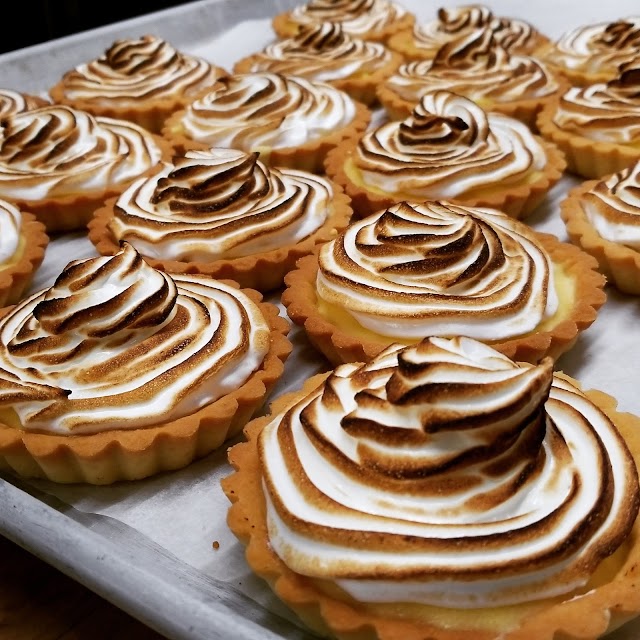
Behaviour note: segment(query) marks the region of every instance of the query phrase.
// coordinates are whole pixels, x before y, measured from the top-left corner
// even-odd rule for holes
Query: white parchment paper
[[[62,486],[42,481],[28,483],[35,489],[55,497],[76,511],[114,519],[147,538],[190,569],[240,589],[257,602],[285,617],[291,617],[265,586],[251,574],[244,560],[243,549],[226,527],[226,515],[229,504],[219,485],[220,479],[230,473],[225,447],[182,470],[137,482],[119,483],[106,487],[76,485]],[[574,348],[560,359],[557,367],[580,381],[585,388],[597,388],[617,398],[621,410],[640,414],[640,396],[637,392],[637,363],[640,359],[639,300],[607,288],[608,300],[594,324],[582,334]],[[149,32],[152,25],[161,36],[169,27],[175,44],[230,70],[234,61],[263,47],[274,38],[268,18],[246,20],[213,39],[189,39],[190,27],[201,13],[184,11],[182,31],[178,30],[174,19],[141,24],[140,33]],[[571,26],[605,20],[611,20],[637,13],[636,1],[626,0],[605,3],[594,0],[581,2],[548,0],[537,2],[497,0],[489,3],[495,14],[525,18],[553,39]],[[80,233],[54,239],[31,289],[36,290],[49,286],[69,260],[97,255],[91,243]],[[308,376],[328,368],[327,362],[313,350],[300,330],[293,326],[290,336],[295,350],[287,362],[284,376],[272,396],[298,388]],[[569,188],[580,181],[566,176],[552,191],[545,202],[527,222],[537,229],[555,234],[563,240],[567,239],[557,206]],[[120,34],[111,30],[95,41],[87,41],[75,53],[78,63],[100,54],[106,41],[110,42]],[[404,5],[425,21],[434,18],[436,9],[444,3],[405,0]],[[631,623],[610,637],[620,640],[640,637],[640,624]],[[56,79],[43,70],[39,85],[43,90]],[[19,56],[11,56],[8,62],[19,64]],[[34,78],[25,79],[25,86],[33,86]],[[278,304],[279,296],[268,297]]]

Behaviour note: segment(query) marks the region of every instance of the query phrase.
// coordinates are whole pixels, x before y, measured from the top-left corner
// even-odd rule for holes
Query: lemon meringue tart
[[[324,637],[347,639],[515,640],[600,637],[638,615],[637,579],[640,562],[638,464],[640,460],[640,418],[616,411],[616,400],[600,391],[583,391],[578,381],[553,370],[553,362],[545,357],[539,364],[517,363],[489,346],[467,337],[428,338],[413,346],[391,345],[368,363],[349,363],[308,380],[301,390],[276,399],[268,415],[254,420],[244,429],[247,441],[233,446],[228,455],[235,472],[221,481],[231,504],[227,524],[245,548],[248,565],[306,625]]]

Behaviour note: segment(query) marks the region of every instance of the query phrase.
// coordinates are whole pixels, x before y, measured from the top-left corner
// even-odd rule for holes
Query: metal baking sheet
[[[80,485],[62,486],[42,481],[25,481],[5,472],[0,477],[0,533],[45,560],[169,638],[177,640],[229,638],[231,628],[238,640],[300,639],[313,637],[246,566],[242,547],[225,526],[228,503],[219,486],[219,480],[230,473],[225,447],[182,470],[141,481],[102,487]],[[201,0],[6,54],[0,55],[0,85],[31,92],[44,92],[66,69],[101,54],[115,38],[155,33],[181,49],[201,55],[230,70],[235,60],[261,48],[274,38],[268,18],[299,3],[291,0]],[[635,390],[636,364],[640,359],[640,340],[632,339],[640,322],[638,299],[607,289],[608,300],[592,326],[582,334],[574,348],[559,360],[558,367],[581,382],[585,388],[599,388],[617,399],[619,410],[640,414],[640,398]],[[574,25],[614,19],[637,13],[635,0],[620,0],[608,4],[593,0],[582,1],[579,13],[573,0],[498,0],[489,3],[495,14],[525,18],[552,38]],[[97,255],[84,234],[74,233],[53,239],[31,289],[37,290],[49,285],[70,259]],[[303,333],[294,327],[290,335],[295,350],[272,397],[299,386],[309,375],[328,367],[308,343]],[[558,213],[558,203],[578,180],[567,176],[550,193],[546,201],[527,222],[538,229],[567,238]],[[404,0],[403,4],[421,20],[431,19],[444,1]],[[609,637],[613,640],[629,640],[640,637],[640,622],[633,621]]]

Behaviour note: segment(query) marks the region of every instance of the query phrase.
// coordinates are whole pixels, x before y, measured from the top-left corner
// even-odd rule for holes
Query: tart
[[[586,87],[572,87],[558,99],[546,105],[537,116],[537,125],[541,135],[556,144],[565,154],[569,171],[584,178],[599,178],[619,171],[640,159],[640,57],[633,62],[621,66],[617,77],[607,82],[590,85]]]
[[[415,23],[413,28],[398,32],[388,39],[388,47],[398,52],[407,60],[416,60],[433,59],[442,46],[462,36],[487,27],[492,29],[498,43],[507,50],[515,54],[535,55],[538,50],[549,43],[549,39],[529,23],[519,19],[495,16],[488,6],[480,4],[471,4],[439,8],[434,19],[423,23]]]
[[[43,224],[36,220],[35,216],[29,212],[20,210],[17,206],[7,201],[0,200],[0,308],[18,302],[30,286],[36,271],[42,263],[49,243],[49,237]]]
[[[558,40],[543,47],[539,54],[550,68],[568,78],[573,86],[586,86],[607,82],[616,78],[620,65],[628,63],[637,58],[640,46],[640,16],[631,16],[608,22],[601,22],[577,26],[563,33]]]
[[[227,71],[202,58],[177,50],[171,43],[155,35],[148,34],[137,38],[124,38],[115,40],[101,56],[68,71],[48,90],[54,102],[69,105],[96,115],[132,121],[155,133],[159,133],[167,117],[176,110],[183,108],[198,95],[209,89],[219,77],[226,75]]]
[[[71,261],[50,288],[34,293],[13,307],[8,307],[0,319],[0,467],[24,477],[44,478],[61,483],[107,484],[120,480],[134,480],[182,467],[216,449],[226,440],[238,433],[263,402],[280,375],[291,345],[286,336],[289,324],[279,316],[277,306],[261,302],[260,293],[202,275],[167,274],[148,266],[134,248],[125,243],[118,255]]]
[[[302,26],[324,22],[339,23],[346,33],[362,39],[384,42],[395,33],[413,25],[416,17],[404,8],[400,3],[390,0],[308,0],[308,2],[276,15],[272,21],[273,29],[279,38],[286,38],[294,36]]]
[[[302,26],[294,36],[271,43],[261,51],[242,58],[234,64],[234,73],[270,72],[302,77],[315,81],[326,82],[344,91],[356,100],[369,106],[377,102],[376,87],[395,71],[403,60],[401,55],[390,50],[382,43],[363,40],[344,32],[340,23],[323,22]]]
[[[51,102],[43,97],[36,95],[18,91],[8,88],[0,87],[0,118],[19,113],[47,105]]]
[[[282,301],[292,322],[303,328],[311,343],[333,364],[366,361],[394,342],[411,345],[428,336],[465,335],[487,343],[514,360],[536,363],[546,356],[556,359],[573,346],[580,334],[592,324],[606,299],[604,291],[605,279],[597,270],[596,259],[572,244],[561,242],[555,236],[534,231],[529,226],[494,209],[466,207],[442,201],[418,203],[403,202],[352,223],[336,239],[317,248],[313,255],[299,259],[296,269],[286,275]]]
[[[614,398],[596,390],[582,390],[578,381],[554,370],[549,358],[536,365],[515,362],[487,345],[466,337],[428,338],[410,347],[391,346],[369,362],[344,364],[307,381],[301,390],[276,399],[268,415],[252,421],[245,430],[246,441],[232,446],[228,455],[235,472],[221,481],[231,505],[226,522],[245,548],[248,565],[307,626],[323,637],[360,639],[503,640],[600,637],[638,615],[637,568],[640,561],[638,464],[640,460],[640,418],[617,411]]]
[[[137,181],[118,197],[113,198],[96,211],[88,226],[88,235],[99,253],[109,256],[117,252],[123,240],[133,245],[150,265],[168,272],[204,273],[219,278],[230,278],[245,287],[266,291],[281,287],[285,273],[294,268],[298,258],[311,253],[316,245],[331,240],[348,225],[352,213],[348,198],[339,186],[324,177],[295,169],[268,167],[258,159],[258,154],[223,148],[214,148],[207,151],[191,151],[163,166],[157,173]]]
[[[78,230],[84,229],[94,210],[108,198],[120,193],[134,180],[156,169],[160,162],[171,157],[173,149],[167,141],[132,122],[97,116],[65,105],[53,104],[4,117],[0,123],[0,198],[13,202],[21,209],[31,212],[45,225],[48,233]]]
[[[498,112],[518,119],[531,128],[535,128],[536,116],[540,109],[568,87],[568,81],[557,77],[537,58],[509,52],[500,43],[491,27],[484,27],[460,36],[441,47],[432,59],[406,62],[378,87],[378,98],[391,119],[402,119],[408,115],[426,91],[447,90],[471,99],[487,111]]]
[[[201,150],[213,147],[229,147],[249,152],[258,151],[263,162],[278,167],[288,167],[322,173],[325,154],[345,137],[356,136],[365,130],[371,120],[371,113],[365,105],[354,100],[345,92],[325,82],[314,82],[301,77],[265,72],[232,75],[222,79],[207,93],[167,119],[161,134],[181,153],[191,150]]]
[[[327,155],[325,166],[327,175],[343,187],[351,198],[355,217],[362,217],[403,200],[415,201],[441,198],[475,206],[494,207],[516,218],[526,217],[539,205],[551,187],[558,182],[565,167],[563,155],[556,147],[534,134],[519,120],[497,113],[488,113],[471,100],[448,91],[426,92],[409,117],[403,121],[389,121],[369,130],[359,138],[346,139]]]
[[[601,272],[606,276],[608,283],[627,294],[640,295],[640,162],[614,174],[598,179],[585,182],[572,189],[560,204],[561,215],[571,241],[596,258]]]

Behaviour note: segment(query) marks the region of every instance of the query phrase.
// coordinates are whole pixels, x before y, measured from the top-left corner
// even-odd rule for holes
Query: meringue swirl
[[[473,101],[448,91],[441,90],[426,92],[409,117],[402,122],[392,121],[370,130],[361,137],[353,155],[353,163],[360,173],[365,185],[410,199],[445,198],[467,195],[475,189],[483,188],[489,185],[522,183],[544,167],[547,161],[545,151],[527,126],[513,118],[496,113],[487,113]]]
[[[228,147],[249,151],[265,148],[285,148],[297,146],[322,137],[351,123],[356,113],[355,103],[346,93],[326,83],[316,82],[299,77],[265,72],[261,73],[237,74],[223,78],[207,93],[190,104],[179,119],[186,137],[215,146]]]
[[[183,274],[166,274],[147,265],[131,245],[124,243],[117,255],[70,262],[51,288],[34,294],[13,308],[0,322],[0,405],[10,406],[19,417],[20,429],[66,435],[92,433],[115,429],[134,429],[161,423],[189,414],[241,385],[261,363],[269,344],[269,328],[258,307],[238,289],[206,277]]]
[[[40,107],[45,105],[49,102],[47,99],[6,88],[0,88],[0,119],[14,114],[19,113]]]
[[[586,87],[572,87],[562,95],[553,115],[553,122],[561,129],[579,134],[592,140],[620,144],[637,144],[640,140],[640,59],[621,66],[617,77],[606,83],[593,84]]]
[[[108,224],[114,238],[132,243],[144,256],[185,261],[197,261],[240,257],[283,247],[308,237],[326,221],[333,194],[332,186],[326,179],[302,170],[269,168],[258,160],[258,154],[223,148],[214,148],[208,151],[189,151],[182,157],[174,158],[173,164],[167,163],[155,175],[135,181],[116,201],[112,218]]]
[[[587,218],[601,237],[614,243],[624,245],[636,250],[640,250],[640,162],[629,167],[598,182],[582,196],[581,202]]]
[[[443,45],[433,59],[408,62],[402,65],[384,83],[403,99],[417,102],[425,91],[442,89],[461,94],[476,101],[488,100],[500,103],[518,100],[540,98],[553,94],[560,87],[546,66],[536,58],[510,53],[501,45],[492,28],[486,27],[463,34]]]
[[[50,196],[74,195],[86,190],[92,191],[127,182],[139,176],[160,161],[162,152],[151,133],[141,127],[130,122],[103,117],[95,117],[86,112],[62,105],[49,105],[44,107],[6,117],[0,121],[0,197],[12,199],[38,200]]]
[[[609,23],[599,23],[575,28],[568,31],[561,36],[547,54],[549,61],[564,68],[594,72],[610,71],[614,73],[620,65],[631,61],[637,57],[640,49],[640,16],[633,16]]]
[[[373,72],[390,63],[392,58],[388,49],[382,44],[363,40],[351,36],[345,32],[339,23],[323,22],[302,26],[294,37],[277,41],[265,47],[264,51],[252,56],[251,72],[270,72],[303,77],[316,81],[328,82]]]
[[[496,42],[508,51],[526,54],[531,52],[539,45],[542,38],[536,29],[524,21],[515,19],[495,16],[489,8],[484,5],[475,4],[448,8],[440,8],[437,13],[437,19],[423,24],[415,23],[413,30],[413,39],[416,47],[436,52],[445,44],[463,35],[488,27],[493,31]]]
[[[203,90],[214,83],[225,72],[204,59],[180,52],[168,42],[156,36],[146,35],[136,39],[118,39],[99,58],[78,66],[64,74],[62,81],[65,98],[71,100],[90,100],[99,104],[115,100],[119,104],[146,102],[166,97],[192,95]]]
[[[569,381],[553,374],[553,362],[547,358],[537,366],[514,362],[485,345],[467,338],[433,338],[403,349],[394,344],[367,364],[353,363],[339,366],[313,391],[300,398],[267,424],[258,437],[270,545],[287,566],[299,574],[332,581],[360,602],[418,603],[455,608],[496,607],[566,594],[585,585],[596,566],[626,539],[638,511],[638,478],[633,459],[612,421]]]
[[[378,334],[401,340],[416,340],[429,335],[464,335],[487,341],[504,340],[533,331],[540,323],[554,315],[558,307],[558,297],[555,289],[552,261],[528,226],[496,210],[465,207],[444,202],[431,201],[419,204],[403,202],[351,224],[335,239],[321,247],[315,288],[319,299],[344,310],[362,326]]]
[[[361,37],[380,32],[386,27],[406,15],[407,11],[398,4],[389,0],[310,0],[307,4],[296,6],[289,14],[289,20],[302,25],[311,23],[326,22],[339,23],[345,32]]]
[[[2,266],[12,261],[19,249],[21,235],[22,217],[20,210],[13,204],[4,200],[0,200],[0,271]]]

